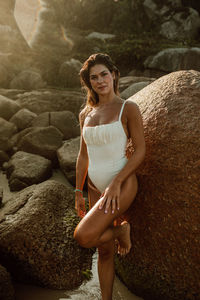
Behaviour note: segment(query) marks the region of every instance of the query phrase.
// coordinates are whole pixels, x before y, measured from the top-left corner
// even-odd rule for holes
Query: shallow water
[[[27,285],[16,283],[14,283],[16,294],[16,300],[101,300],[100,289],[98,280],[97,265],[97,251],[93,256],[92,272],[93,276],[89,281],[83,283],[78,289],[70,291],[60,290],[54,290],[38,287],[31,285]],[[119,279],[115,276],[114,288],[113,293],[113,300],[143,300],[131,293]],[[4,190],[4,195],[3,202],[6,202],[9,197],[10,192],[5,174],[0,171],[0,186],[2,186]],[[51,179],[56,180],[66,185],[69,185],[64,175],[60,170],[56,170],[53,175]]]

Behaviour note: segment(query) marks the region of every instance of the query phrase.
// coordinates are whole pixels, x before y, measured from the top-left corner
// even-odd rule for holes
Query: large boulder
[[[193,39],[197,38],[199,33],[200,27],[200,17],[198,11],[190,7],[188,8],[176,13],[173,13],[166,21],[162,23],[160,31],[160,34],[166,38],[174,40],[182,40],[189,39],[193,38]]]
[[[74,209],[74,193],[72,188],[52,180],[49,180],[43,183],[29,187],[20,192],[14,194],[6,203],[0,212],[0,261],[7,267],[13,278],[21,282],[33,284],[55,289],[72,289],[80,285],[84,278],[83,273],[91,267],[92,250],[81,248],[73,238],[73,232],[79,220]]]
[[[66,60],[73,46],[73,42],[69,38],[66,29],[63,25],[64,19],[68,10],[70,9],[69,5],[70,5],[69,1],[62,1],[58,2],[54,0],[53,1],[43,0],[40,3],[40,7],[39,11],[36,25],[36,29],[33,34],[32,38],[30,42],[31,48],[37,53],[36,58],[38,68],[42,71],[43,78],[48,82],[48,84],[54,85],[58,83],[58,78],[59,68],[62,63]]]
[[[123,77],[120,77],[119,82],[119,89],[121,93],[123,91],[131,85],[135,83],[146,82],[151,81],[151,82],[155,80],[155,78],[151,78],[142,76],[127,76]]]
[[[198,237],[199,231],[200,208],[199,203],[200,187],[199,183],[200,173],[200,82],[200,73],[196,71],[178,71],[162,77],[155,81],[129,99],[139,105],[143,118],[147,152],[145,161],[137,171],[139,183],[139,190],[136,198],[126,216],[132,227],[132,238],[133,244],[130,254],[124,258],[116,258],[116,270],[121,279],[125,282],[129,289],[145,299],[164,300],[183,300],[199,299],[200,259],[199,255],[200,241]]]
[[[3,163],[9,160],[9,157],[7,153],[1,150],[0,151],[0,168],[3,164]]]
[[[145,68],[160,70],[168,72],[171,72],[180,70],[184,70],[193,69],[199,71],[200,71],[200,48],[194,47],[190,48],[171,48],[165,49],[161,51],[154,56],[151,56],[146,59],[144,63]]]
[[[13,89],[19,89],[32,90],[36,90],[42,88],[44,88],[46,84],[45,83],[42,78],[41,74],[37,71],[33,70],[24,70],[15,76],[10,83],[10,88]]]
[[[36,114],[32,112],[27,109],[20,109],[17,113],[13,115],[11,119],[9,121],[14,124],[15,124],[19,131],[31,126],[32,121],[38,116]]]
[[[4,120],[9,120],[16,112],[20,110],[21,106],[14,101],[0,94],[0,117],[6,119]]]
[[[51,161],[45,158],[35,154],[28,153],[21,151],[17,151],[11,158],[8,163],[6,167],[6,171],[10,188],[11,191],[17,191],[25,188],[31,185],[39,183],[49,178],[52,174],[52,168]]]
[[[80,92],[76,91],[72,91],[53,89],[47,89],[47,90],[18,93],[15,98],[17,103],[23,108],[26,108],[33,112],[37,114],[42,114],[40,113],[47,112],[64,111],[68,110],[72,112],[77,116],[79,115],[80,109],[84,102],[84,94]]]
[[[82,63],[79,61],[75,59],[71,58],[70,60],[66,61],[62,64],[61,65],[59,71],[59,79],[60,85],[62,85],[64,87],[68,87],[72,88],[73,87],[80,86],[80,80],[79,73],[82,66]]]
[[[6,71],[5,75],[7,78],[6,80],[1,78],[0,81],[2,84],[1,86],[7,87],[9,81],[15,73],[17,73],[25,68],[30,65],[31,57],[31,50],[23,36],[17,24],[14,14],[15,4],[16,0],[9,0],[5,1],[1,0],[0,3],[0,54],[1,52],[0,59],[0,65],[3,66]]]
[[[76,165],[77,157],[79,152],[80,146],[80,137],[78,137],[64,142],[62,147],[61,147],[57,150],[57,154],[60,167],[64,174],[71,184],[75,185],[76,179]]]
[[[41,127],[49,126],[51,125],[59,129],[63,134],[63,139],[68,139],[73,138],[80,134],[80,130],[79,125],[77,119],[73,113],[69,111],[63,111],[61,112],[49,112],[43,113],[37,116],[32,122],[32,126],[36,126]]]
[[[9,139],[17,132],[17,130],[16,126],[12,123],[7,121],[2,118],[0,118],[0,150],[7,151],[11,149],[12,147],[12,145]]]
[[[2,266],[0,264],[0,299],[3,300],[15,300],[15,295],[14,286],[13,288],[11,277],[7,270]]]
[[[121,93],[121,97],[125,99],[129,98],[130,97],[145,87],[151,83],[151,81],[144,81],[142,82],[134,83],[132,84]]]
[[[180,40],[193,39],[197,38],[200,27],[200,20],[198,11],[190,7],[184,7],[183,4],[184,1],[179,0],[173,1],[164,1],[160,3],[155,0],[144,0],[143,3],[143,7],[147,18],[153,22],[153,27],[155,28],[157,27],[159,34],[168,39],[176,40]]]
[[[57,149],[61,147],[62,143],[63,135],[58,129],[53,126],[49,126],[47,127],[36,127],[34,128],[22,137],[19,141],[17,146],[19,150],[20,150],[31,153],[40,155],[54,162],[56,158],[56,153]]]

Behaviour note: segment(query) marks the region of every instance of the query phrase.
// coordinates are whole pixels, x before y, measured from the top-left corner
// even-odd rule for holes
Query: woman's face
[[[89,75],[91,85],[93,90],[99,95],[105,95],[109,93],[114,90],[113,84],[114,76],[114,71],[112,74],[109,70],[105,65],[99,64],[97,64],[92,67],[91,67]]]

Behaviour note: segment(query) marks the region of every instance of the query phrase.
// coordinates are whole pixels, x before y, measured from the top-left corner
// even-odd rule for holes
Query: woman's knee
[[[86,231],[81,228],[77,227],[75,230],[74,235],[74,239],[78,242],[80,246],[87,248],[89,248],[93,246],[91,242],[92,242],[92,235],[91,233]]]
[[[105,243],[102,245],[98,247],[98,251],[99,257],[101,260],[108,260],[113,257],[114,257],[114,241],[109,241],[111,242]]]

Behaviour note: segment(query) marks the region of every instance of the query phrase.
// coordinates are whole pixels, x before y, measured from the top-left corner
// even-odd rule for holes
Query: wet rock
[[[83,276],[82,271],[90,269],[92,253],[90,249],[81,248],[73,238],[73,232],[79,220],[74,210],[74,194],[73,189],[55,181],[49,180],[43,183],[29,187],[17,193],[8,201],[0,212],[0,260],[3,260],[5,265],[11,274],[13,278],[21,282],[33,284],[55,289],[72,289],[80,285],[83,280]]]
[[[13,89],[18,89],[33,90],[37,89],[44,88],[46,84],[45,83],[42,78],[41,74],[35,71],[31,70],[24,70],[14,77],[10,83],[10,88]]]
[[[52,174],[52,168],[51,161],[45,158],[35,154],[28,153],[21,151],[17,151],[11,158],[8,163],[6,171],[11,192],[12,191],[18,191],[27,187],[34,184],[42,182],[49,178]]]
[[[11,149],[12,148],[12,144],[11,144],[9,139],[10,139],[12,135],[14,135],[17,131],[17,130],[16,126],[12,123],[7,121],[2,118],[0,118],[0,150],[6,151]]]
[[[147,58],[144,63],[145,68],[155,69],[164,71],[168,72],[172,72],[178,70],[188,70],[193,69],[199,71],[200,69],[200,48],[194,47],[190,48],[173,48],[165,49],[156,54],[155,56]]]
[[[75,185],[76,177],[76,162],[80,147],[80,137],[78,137],[64,142],[63,146],[57,150],[58,159],[60,167],[64,174],[71,184]]]
[[[80,86],[80,78],[79,73],[82,66],[82,63],[79,61],[75,59],[71,58],[69,61],[65,61],[60,67],[59,72],[59,81],[61,86],[66,87],[73,87]]]
[[[14,288],[12,284],[11,277],[10,275],[4,267],[0,265],[0,299],[3,300],[15,300],[15,295]]]
[[[69,111],[64,111],[60,112],[48,112],[38,115],[38,117],[33,120],[32,125],[33,126],[43,127],[52,125],[53,126],[60,130],[61,131],[63,135],[63,139],[68,139],[73,138],[80,134],[80,130],[79,125],[77,119],[73,113]]]
[[[199,203],[200,187],[199,183],[200,173],[200,114],[200,73],[196,71],[178,71],[160,78],[130,98],[139,105],[143,117],[146,145],[147,151],[145,161],[137,171],[139,186],[138,194],[126,216],[132,227],[132,238],[133,246],[129,255],[123,259],[117,258],[117,273],[130,289],[145,299],[164,300],[199,299],[200,258],[198,254],[200,246],[200,241],[198,237],[200,212]]]
[[[6,119],[4,120],[9,120],[15,113],[21,109],[20,105],[18,104],[14,101],[0,94],[0,117]]]
[[[143,81],[145,82],[140,82],[131,84],[130,86],[121,93],[121,97],[125,99],[127,99],[145,87],[151,83],[151,81]]]
[[[50,160],[54,161],[56,158],[56,150],[61,147],[62,143],[63,136],[61,132],[56,128],[54,126],[50,126],[48,127],[36,127],[22,137],[19,141],[17,146],[19,150],[20,150],[31,153],[40,155]]]
[[[18,130],[22,130],[28,127],[30,127],[31,123],[37,116],[36,114],[32,112],[27,109],[20,109],[16,114],[12,116],[12,117],[9,121],[14,124],[15,124],[18,129]]]
[[[37,114],[42,114],[40,113],[47,112],[64,111],[68,110],[72,112],[77,116],[79,115],[80,109],[84,102],[84,97],[83,93],[75,91],[64,91],[56,89],[48,89],[40,91],[35,91],[24,93],[18,94],[16,98],[17,98],[17,102],[22,108],[26,108],[33,112]]]

